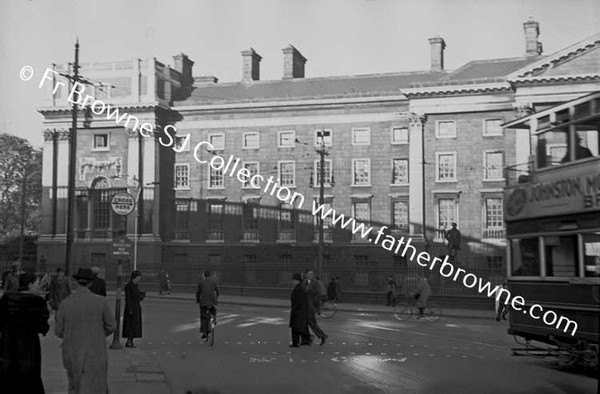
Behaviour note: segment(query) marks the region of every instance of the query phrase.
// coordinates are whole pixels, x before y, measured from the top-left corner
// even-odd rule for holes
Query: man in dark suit
[[[209,311],[216,317],[216,308],[218,295],[219,295],[216,281],[211,276],[211,272],[207,270],[203,275],[203,279],[199,282],[196,293],[196,303],[198,303],[200,308],[200,321],[201,319],[200,331],[202,334],[202,339],[207,339],[207,335],[209,331]]]
[[[94,276],[94,279],[90,287],[90,291],[95,294],[100,295],[106,297],[106,283],[103,279],[98,276],[100,271],[101,270],[97,267],[91,267],[91,270]]]
[[[308,346],[311,342],[310,334],[308,329],[309,303],[307,292],[302,284],[302,279],[300,274],[294,274],[292,280],[294,287],[291,294],[291,307],[289,328],[291,328],[292,344],[290,347],[300,347],[300,340],[302,340],[302,344],[307,344]]]

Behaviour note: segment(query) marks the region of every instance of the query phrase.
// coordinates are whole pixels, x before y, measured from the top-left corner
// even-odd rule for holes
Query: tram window
[[[534,135],[532,141],[535,147],[537,162],[537,168],[543,168],[571,161],[568,152],[568,128],[564,127],[565,128],[559,128],[540,134]]]
[[[540,276],[540,270],[539,242],[538,238],[526,238],[522,239],[512,240],[512,276]]]
[[[575,154],[576,160],[584,159],[590,157],[599,157],[599,129],[598,125],[594,126],[585,126],[577,125],[576,128],[576,137],[577,141],[576,150]]]
[[[578,276],[578,258],[577,235],[570,235],[568,236],[552,236],[544,237],[546,268],[546,276],[561,277],[574,277]]]
[[[584,251],[584,255],[585,277],[600,277],[600,232],[595,232],[597,233],[583,234]]]

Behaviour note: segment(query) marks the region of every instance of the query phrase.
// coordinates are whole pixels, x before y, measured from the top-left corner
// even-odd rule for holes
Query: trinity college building
[[[444,68],[446,42],[440,36],[429,39],[431,62],[420,71],[337,77],[305,78],[307,59],[292,44],[282,49],[283,67],[281,80],[260,80],[261,55],[251,47],[241,53],[241,81],[220,82],[216,76],[194,76],[194,62],[182,53],[173,57],[172,66],[153,59],[83,64],[80,73],[95,84],[84,92],[158,129],[153,137],[145,137],[87,109],[80,112],[77,138],[74,266],[98,265],[111,281],[116,271],[111,249],[113,238],[124,231],[132,241],[137,233],[137,268],[150,275],[167,268],[176,284],[193,284],[203,269],[215,270],[223,287],[272,288],[287,286],[291,273],[318,266],[319,224],[311,212],[312,202],[319,199],[322,184],[325,206],[373,227],[397,238],[409,238],[416,249],[438,257],[447,253],[443,232],[455,221],[463,237],[456,264],[497,283],[505,276],[505,242],[503,189],[514,168],[528,164],[531,146],[526,132],[502,128],[505,123],[531,113],[600,90],[600,33],[582,40],[553,54],[543,54],[538,22],[530,19],[523,24],[523,48],[514,48],[513,58],[470,61],[454,71]],[[57,89],[48,81],[48,105],[38,110],[44,115],[43,188],[43,225],[37,252],[51,269],[65,263],[68,155],[71,113],[68,101],[69,81],[55,77],[66,86]],[[323,223],[324,251],[322,269],[323,280],[338,275],[345,289],[365,293],[382,291],[390,274],[410,285],[417,265],[326,219]],[[251,182],[243,182],[205,164],[216,156],[240,158],[239,168],[272,180],[305,198],[302,208],[282,201]],[[111,209],[110,199],[121,191],[139,198],[137,215],[118,216]],[[560,160],[567,146],[557,141],[548,160]],[[159,139],[176,129],[174,148],[162,146]],[[436,291],[450,294],[468,291],[448,283]],[[69,66],[53,65],[56,72],[70,72]],[[324,154],[324,172],[320,172],[320,154]],[[587,147],[598,157],[598,144]]]

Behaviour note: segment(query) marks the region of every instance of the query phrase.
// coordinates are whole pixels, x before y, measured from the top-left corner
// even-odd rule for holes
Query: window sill
[[[489,179],[482,179],[483,182],[505,182],[505,179],[503,178],[491,179],[491,178]]]
[[[354,184],[350,186],[353,187],[372,187],[372,185],[370,184],[361,185],[357,185]]]
[[[214,240],[210,240],[208,239],[204,241],[207,243],[213,243],[215,244],[220,243],[224,243],[224,240],[222,239]]]
[[[174,190],[177,191],[187,191],[191,190],[191,187],[175,187]]]
[[[390,187],[404,187],[409,186],[409,183],[401,183],[397,184],[390,184]]]
[[[92,148],[91,151],[94,152],[105,152],[110,151],[110,147],[106,147],[104,148]]]
[[[499,134],[485,134],[485,133],[481,135],[484,137],[502,137],[505,135],[501,133]]]
[[[435,182],[438,183],[456,183],[459,181],[455,179],[453,180],[442,180],[436,179]]]
[[[409,142],[407,141],[405,142],[391,142],[391,145],[409,145]]]
[[[456,139],[457,137],[456,135],[452,136],[442,136],[436,135],[435,139]]]
[[[225,189],[224,185],[223,187],[208,187],[207,190],[225,190]]]

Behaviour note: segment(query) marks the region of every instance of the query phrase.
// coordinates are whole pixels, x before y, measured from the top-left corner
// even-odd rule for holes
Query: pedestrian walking
[[[336,302],[341,302],[342,300],[342,289],[341,282],[340,278],[336,276],[335,280],[336,286]]]
[[[216,320],[216,310],[217,300],[219,295],[217,283],[211,276],[211,271],[206,270],[203,274],[202,280],[199,282],[196,293],[196,301],[199,305],[200,319],[200,328],[199,330],[202,335],[202,339],[207,339],[210,331],[209,324],[209,313],[213,314]]]
[[[141,302],[145,296],[145,292],[140,291],[138,284],[141,279],[142,275],[139,271],[135,270],[131,274],[130,280],[124,289],[125,295],[125,305],[123,323],[122,337],[127,339],[125,346],[131,348],[135,348],[134,339],[142,337],[142,315]]]
[[[428,300],[430,296],[432,291],[427,279],[422,272],[418,272],[418,281],[416,290],[413,296],[417,302],[417,306],[419,310],[419,314],[417,318],[422,318],[424,315],[424,310],[427,306]]]
[[[447,231],[444,228],[444,234],[445,238],[448,242],[447,246],[448,252],[448,256],[450,256],[450,262],[454,263],[456,261],[456,257],[460,249],[461,239],[461,233],[457,228],[457,224],[454,222],[451,223],[452,228]]]
[[[327,287],[327,299],[330,301],[336,301],[337,295],[337,287],[336,282],[334,277],[331,277]]]
[[[34,273],[24,273],[19,276],[19,292],[6,292],[0,299],[0,387],[2,392],[15,392],[31,394],[45,393],[41,375],[41,351],[39,334],[46,335],[49,329],[48,321],[49,315],[45,300],[39,291],[39,281]]]
[[[21,263],[18,261],[14,261],[16,262],[11,263],[11,269],[3,274],[2,283],[2,287],[5,292],[19,292],[19,277],[21,274]]]
[[[159,287],[159,295],[161,295],[164,293],[170,294],[170,276],[168,272],[164,269],[163,268],[159,274],[158,273]]]
[[[386,287],[387,299],[387,306],[395,307],[396,306],[397,298],[397,285],[392,275],[388,277],[388,282]]]
[[[73,277],[76,281],[71,295],[60,304],[57,314],[55,332],[58,337],[62,339],[62,352],[63,364],[68,374],[68,394],[108,394],[108,363],[106,337],[115,331],[116,322],[105,297],[92,293],[89,288],[94,280],[94,275],[90,269],[80,268]]]
[[[107,293],[106,292],[106,284],[105,280],[99,277],[100,270],[99,268],[94,266],[95,267],[91,267],[91,270],[94,276],[94,279],[90,287],[90,291],[95,294],[105,297],[106,297]]]
[[[50,306],[54,311],[58,310],[60,304],[64,299],[70,295],[70,286],[69,279],[65,275],[64,269],[60,268],[56,268],[56,276],[51,280],[50,287],[48,297]]]
[[[509,312],[507,305],[498,298],[496,300],[496,310],[497,312],[496,317],[496,321],[499,322],[501,318],[506,321],[506,316]],[[505,280],[502,285],[502,288],[507,289],[508,287],[508,282]]]
[[[310,328],[317,337],[321,339],[321,345],[323,345],[327,342],[328,335],[320,328],[316,319],[316,313],[319,308],[321,298],[320,293],[320,286],[314,279],[314,272],[311,270],[305,270],[304,286],[308,295],[309,304],[308,313],[308,324]]]
[[[289,326],[291,329],[291,333],[292,343],[289,347],[298,347],[301,345],[310,345],[312,341],[310,335],[308,326],[309,308],[309,302],[308,295],[302,283],[302,279],[300,274],[294,274],[292,278],[292,283],[294,286],[290,296],[291,304],[290,319]]]

